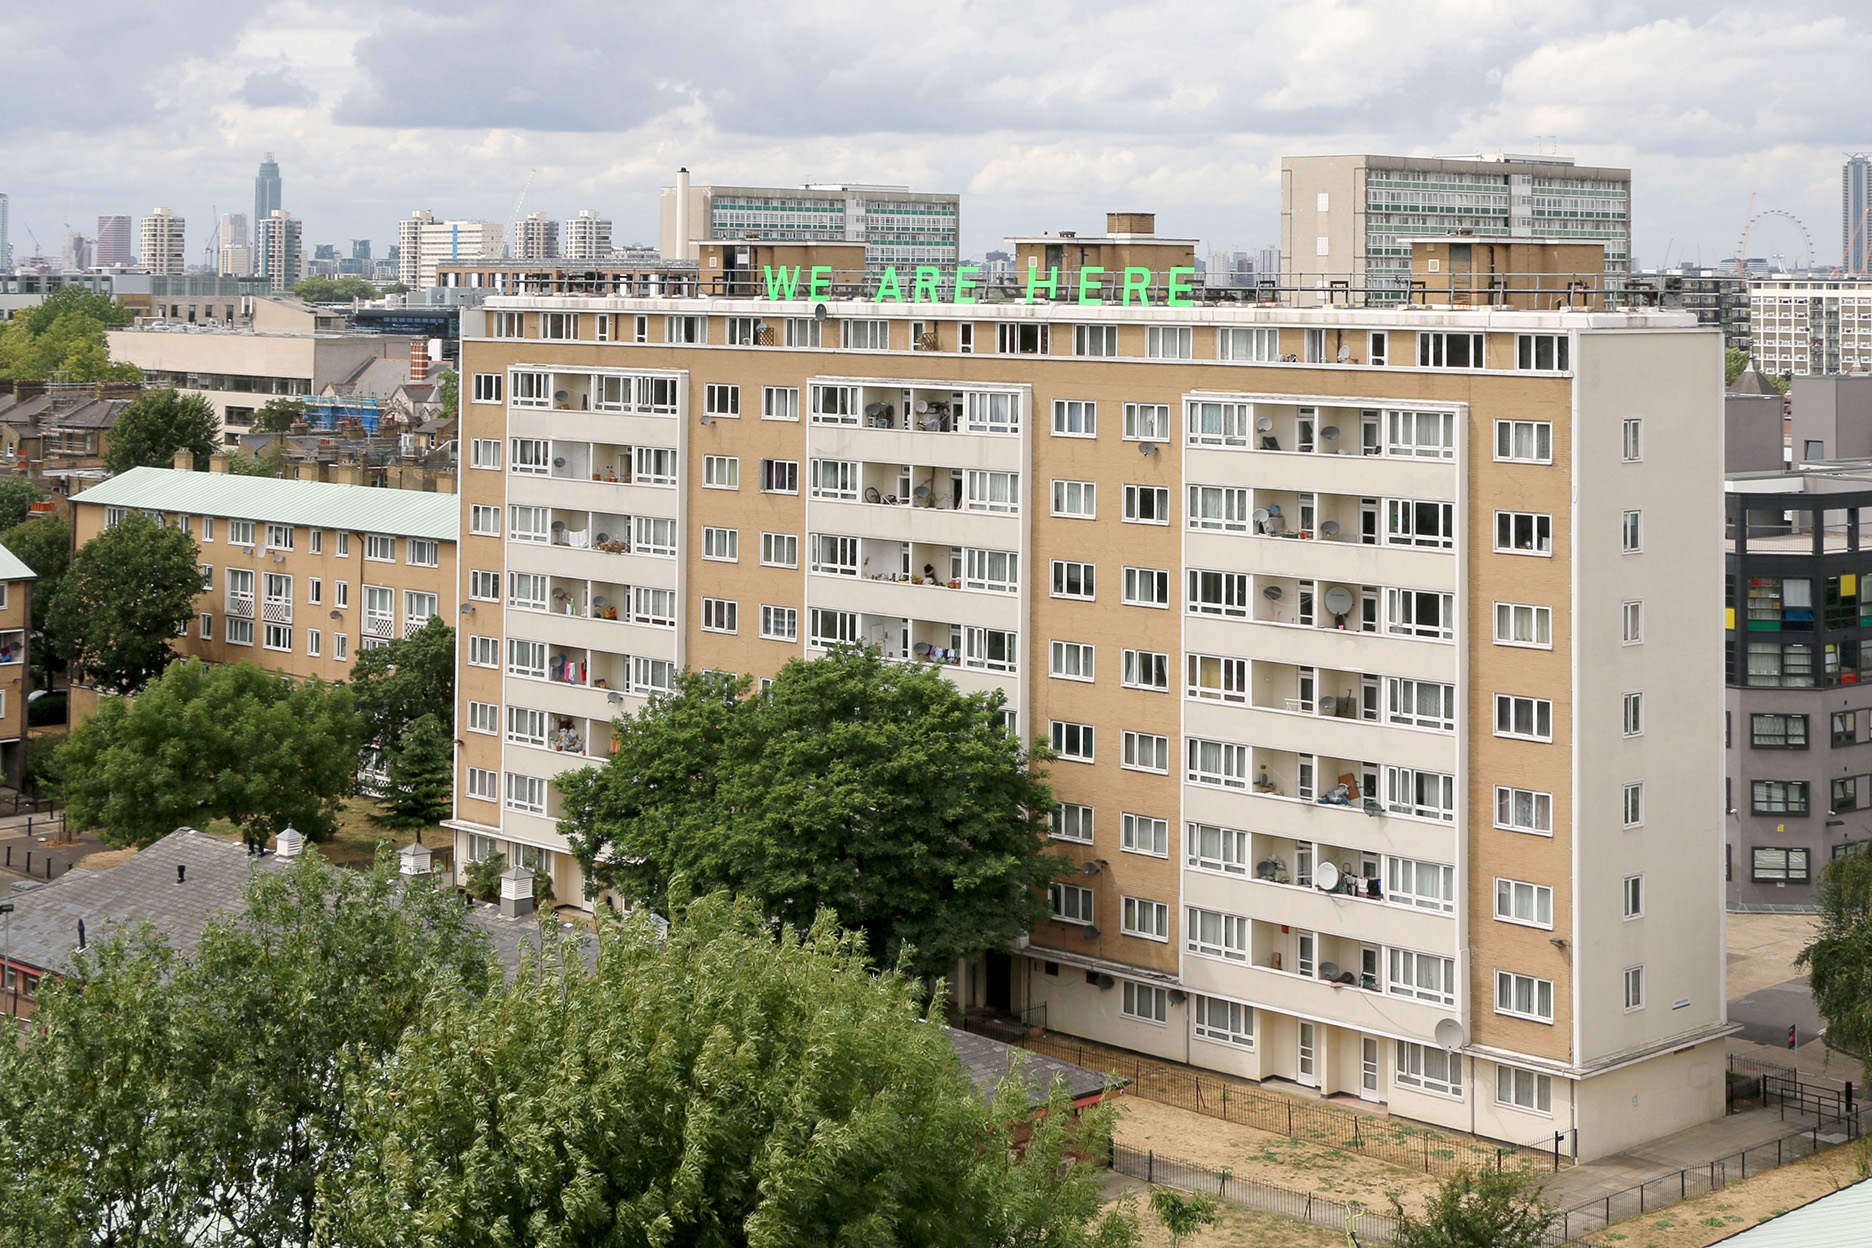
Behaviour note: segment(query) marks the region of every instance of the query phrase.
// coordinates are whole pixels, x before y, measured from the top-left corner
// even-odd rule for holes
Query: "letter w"
[[[776,271],[773,266],[762,266],[769,299],[794,299],[800,279],[801,270],[798,266],[790,270],[783,266]]]

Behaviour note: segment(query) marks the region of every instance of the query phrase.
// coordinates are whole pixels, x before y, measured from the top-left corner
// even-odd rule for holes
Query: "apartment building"
[[[691,186],[687,169],[679,172],[676,186],[662,188],[660,218],[660,252],[667,259],[696,259],[698,244],[714,240],[737,241],[860,242],[866,245],[866,270],[875,275],[887,266],[935,265],[947,274],[959,263],[959,194],[914,191],[899,185],[809,184],[799,187]]]
[[[1382,1102],[1401,1115],[1503,1139],[1604,1154],[1722,1112],[1723,993],[1716,603],[1720,576],[1720,335],[1681,312],[1451,306],[1328,308],[1190,301],[1191,250],[1121,215],[1128,271],[1081,270],[1029,303],[848,299],[499,297],[464,315],[463,597],[457,852],[541,863],[563,899],[584,893],[559,829],[555,775],[606,759],[614,716],[635,713],[685,666],[769,674],[789,659],[855,640],[1006,696],[1010,727],[1053,744],[1054,845],[1075,863],[1051,888],[1052,917],[1020,947],[955,973],[963,1003],[1020,1011],[1058,1030],[1218,1070]]]
[[[99,267],[106,268],[130,264],[134,258],[131,218],[126,214],[100,215],[97,219],[97,239],[94,260]]]
[[[8,549],[0,545],[0,775],[9,786],[19,787],[24,764],[27,700],[32,688],[28,655],[31,633],[31,595],[36,573]]]
[[[1623,272],[1630,267],[1630,170],[1576,165],[1570,157],[1509,155],[1426,158],[1370,155],[1283,157],[1281,253],[1285,283],[1298,289],[1346,281],[1353,290],[1401,291],[1410,266],[1409,236],[1466,231],[1482,242],[1531,239],[1602,244],[1606,272]]]
[[[416,210],[398,225],[398,280],[413,290],[423,290],[437,285],[436,268],[439,262],[503,256],[505,228],[501,223],[475,220],[439,220],[429,210]]]
[[[185,252],[185,218],[166,207],[157,207],[152,215],[140,219],[140,258],[142,266],[155,275],[175,275],[183,273],[186,267]]]
[[[215,663],[246,660],[295,678],[347,679],[356,653],[413,633],[435,615],[456,623],[459,501],[452,495],[339,483],[252,477],[227,473],[138,467],[72,496],[74,539],[79,546],[134,511],[191,533],[199,544],[204,583],[194,623],[176,641],[177,653]]]
[[[268,289],[275,293],[287,293],[307,276],[307,263],[303,243],[303,222],[282,209],[276,209],[258,222],[255,256],[259,275],[266,279]]]
[[[1872,280],[1818,276],[1783,276],[1749,280],[1751,357],[1753,364],[1764,373],[1777,376],[1803,376],[1872,371]]]
[[[612,253],[612,221],[599,215],[595,209],[580,209],[575,217],[564,222],[561,234],[563,241],[563,257],[568,260],[592,262],[610,260]]]

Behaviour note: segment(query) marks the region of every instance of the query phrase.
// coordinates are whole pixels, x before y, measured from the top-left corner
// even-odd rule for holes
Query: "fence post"
[[[1553,1169],[1557,1174],[1560,1164],[1560,1148],[1562,1140],[1562,1132],[1556,1131],[1554,1135],[1553,1148]]]
[[[1154,1150],[1147,1151],[1147,1182],[1154,1183]]]
[[[1429,1142],[1428,1136],[1424,1136],[1424,1166],[1427,1173],[1430,1171]]]
[[[1293,1135],[1293,1106],[1290,1100],[1287,1106],[1287,1116],[1288,1122],[1287,1133],[1291,1138]]]

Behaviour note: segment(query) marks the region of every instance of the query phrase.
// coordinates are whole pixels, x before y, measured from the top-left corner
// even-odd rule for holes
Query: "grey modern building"
[[[1850,153],[1842,170],[1842,263],[1848,274],[1868,275],[1869,232],[1872,228],[1872,153]]]
[[[270,216],[273,211],[282,208],[282,181],[279,167],[272,152],[267,152],[264,159],[259,165],[255,183],[254,211],[252,219],[256,232]]]

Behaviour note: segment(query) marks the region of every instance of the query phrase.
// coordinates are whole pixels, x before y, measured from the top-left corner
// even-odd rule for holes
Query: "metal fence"
[[[1731,1053],[1727,1058],[1726,1100],[1728,1112],[1734,1113],[1761,1106],[1780,1105],[1784,1119],[1790,1106],[1797,1113],[1815,1114],[1818,1119],[1844,1120],[1852,1117],[1856,1108],[1854,1082]]]
[[[1195,1163],[1151,1151],[1140,1151],[1113,1145],[1112,1167],[1115,1171],[1153,1183],[1219,1197],[1229,1203],[1331,1229],[1355,1231],[1363,1242],[1391,1242],[1396,1224],[1388,1217],[1370,1212],[1360,1202],[1339,1202],[1312,1193],[1295,1191],[1214,1171]]]
[[[1401,1166],[1446,1176],[1462,1169],[1501,1169],[1510,1157],[1518,1166],[1525,1155],[1513,1148],[1495,1148],[1450,1137],[1391,1118],[1360,1114],[1323,1104],[1253,1090],[1242,1085],[1163,1064],[1044,1039],[1028,1039],[1023,1046],[1041,1054],[1131,1080],[1126,1093],[1321,1146],[1345,1149]]]

